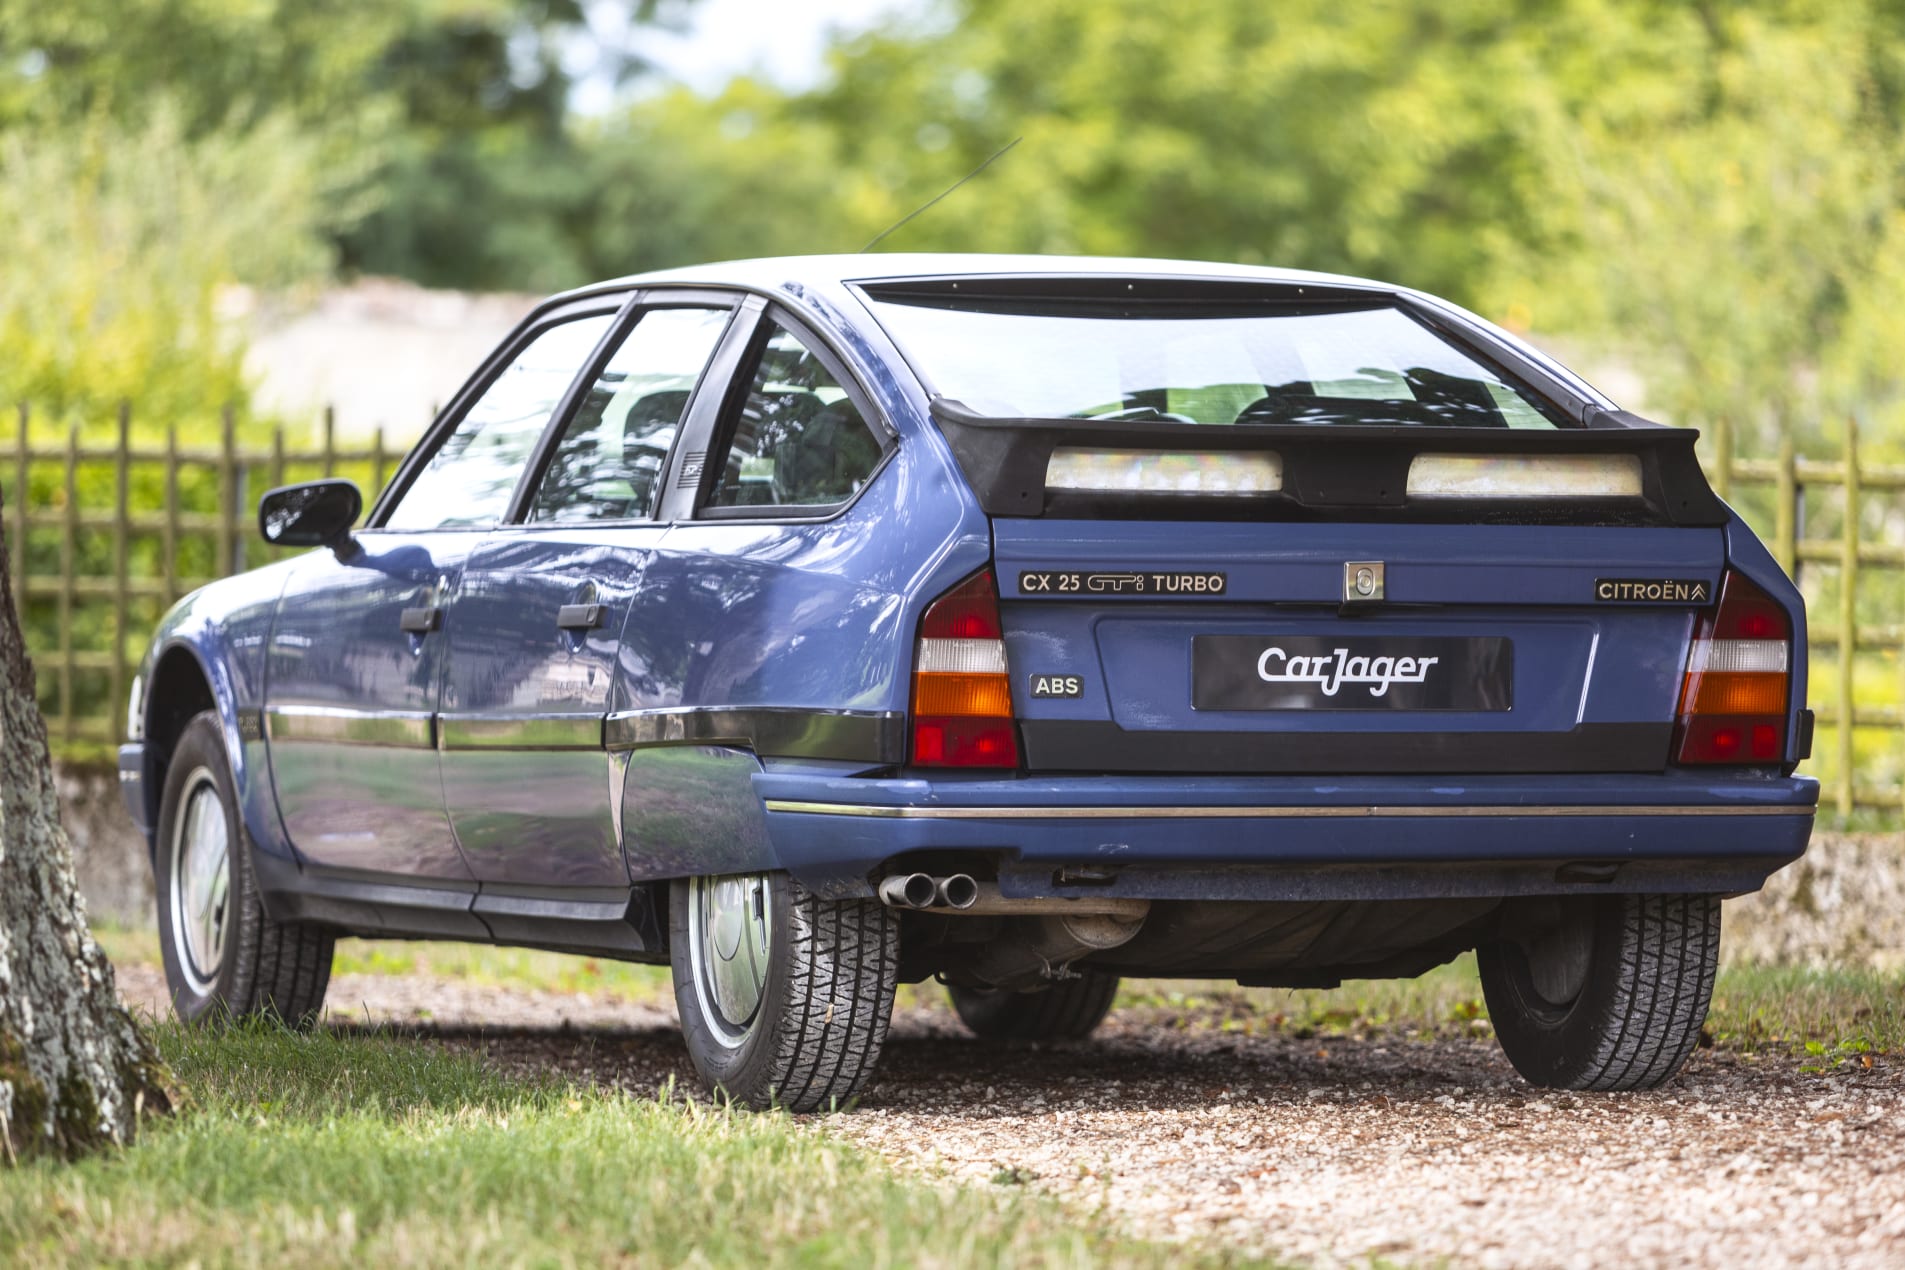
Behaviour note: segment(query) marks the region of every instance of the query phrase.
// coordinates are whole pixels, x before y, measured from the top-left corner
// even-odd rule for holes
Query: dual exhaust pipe
[[[889,907],[925,910],[930,909],[969,910],[977,903],[980,893],[979,883],[968,874],[957,873],[938,878],[922,872],[907,874],[894,874],[883,879],[878,888],[879,898]]]
[[[996,882],[980,882],[964,872],[937,877],[922,872],[889,874],[877,885],[877,897],[890,908],[986,916],[1102,916],[1130,922],[1142,921],[1151,909],[1149,900],[1096,895],[1029,897],[1005,897]]]

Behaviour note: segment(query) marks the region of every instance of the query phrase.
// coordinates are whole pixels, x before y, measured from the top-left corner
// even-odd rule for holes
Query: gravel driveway
[[[910,1169],[984,1184],[1040,1187],[1146,1235],[1195,1238],[1321,1265],[1383,1261],[1496,1265],[1905,1266],[1905,1067],[1897,1056],[1806,1074],[1795,1059],[1702,1050],[1669,1088],[1653,1094],[1562,1096],[1524,1087],[1488,1037],[1299,1039],[1287,1034],[1241,1035],[1164,1007],[1117,1012],[1092,1043],[1068,1048],[1002,1049],[971,1041],[944,1009],[919,1007],[898,1013],[878,1086],[857,1113],[815,1122]],[[396,976],[338,976],[329,995],[339,1018],[406,1024],[422,1036],[483,1050],[494,1063],[517,1070],[559,1070],[648,1095],[672,1076],[683,1089],[694,1083],[668,1007]],[[164,999],[157,970],[131,966],[120,973],[126,997],[151,1008]]]

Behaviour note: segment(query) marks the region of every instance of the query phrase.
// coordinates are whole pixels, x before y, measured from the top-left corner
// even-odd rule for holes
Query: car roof
[[[625,276],[569,291],[545,301],[539,311],[576,297],[657,285],[735,287],[799,298],[830,294],[838,299],[850,284],[966,276],[1166,278],[1325,286],[1413,298],[1481,329],[1541,367],[1586,402],[1613,410],[1613,401],[1528,341],[1438,296],[1395,284],[1349,275],[1233,263],[1154,258],[987,253],[899,253],[895,252],[769,257],[703,264]]]
[[[866,253],[758,258],[683,267],[627,276],[580,288],[574,294],[641,285],[721,284],[780,291],[790,286],[830,288],[847,283],[955,276],[1143,276],[1290,283],[1323,283],[1393,292],[1407,289],[1368,279],[1318,272],[1216,262],[1145,258],[973,253]]]

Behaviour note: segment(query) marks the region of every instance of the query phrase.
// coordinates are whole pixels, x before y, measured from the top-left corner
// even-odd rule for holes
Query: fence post
[[[1855,793],[1854,742],[1854,662],[1856,631],[1856,600],[1859,554],[1860,468],[1858,454],[1858,426],[1855,418],[1847,417],[1844,468],[1845,511],[1842,526],[1838,664],[1837,668],[1838,756],[1837,804],[1842,820],[1852,815]]]
[[[228,403],[221,411],[221,446],[218,463],[219,487],[216,547],[217,557],[214,567],[214,576],[223,577],[234,573],[235,549],[233,520],[236,498],[234,454],[235,445],[233,409]]]
[[[373,478],[370,499],[373,504],[382,491],[386,473],[386,455],[384,439],[384,428],[381,423],[376,426],[373,435]]]
[[[167,429],[164,474],[164,522],[162,534],[163,573],[166,589],[165,607],[169,608],[179,597],[177,570],[178,512],[178,455],[176,423],[169,423]]]
[[[274,426],[272,446],[272,472],[271,483],[274,488],[285,485],[285,450],[284,427],[281,422]],[[272,560],[282,559],[286,555],[284,551],[275,547],[268,547],[268,554]]]
[[[29,406],[23,402],[18,405],[18,424],[13,501],[14,525],[11,546],[11,571],[13,590],[18,597],[17,606],[19,619],[24,623],[26,606],[25,579],[28,558],[26,537],[28,530],[26,515],[28,496],[28,440]]]
[[[1733,436],[1730,421],[1725,415],[1714,419],[1714,430],[1716,491],[1723,500],[1730,500],[1733,459]]]
[[[79,527],[76,472],[79,446],[79,425],[69,425],[63,473],[64,503],[64,521],[60,557],[60,584],[58,600],[59,639],[58,648],[61,665],[61,681],[58,696],[58,706],[62,737],[69,742],[75,738],[76,730],[72,701],[76,666],[72,641],[72,625],[75,584],[75,557]]]
[[[1796,478],[1796,459],[1795,444],[1790,431],[1783,431],[1779,440],[1775,506],[1775,554],[1782,568],[1796,581],[1798,576],[1798,565],[1796,547],[1798,522],[1800,518],[1799,501],[1803,495]]]
[[[113,537],[114,603],[113,644],[110,666],[111,736],[116,743],[124,740],[125,715],[122,708],[126,698],[126,650],[128,618],[128,573],[130,402],[122,400],[119,407],[115,464],[115,492]]]
[[[335,474],[335,422],[334,407],[327,405],[323,413],[323,430],[322,447],[323,477],[330,480]]]

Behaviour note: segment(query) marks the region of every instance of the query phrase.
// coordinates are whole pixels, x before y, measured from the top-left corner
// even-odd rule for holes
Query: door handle
[[[419,635],[430,633],[440,628],[443,610],[438,606],[409,607],[402,609],[400,616],[400,628],[403,632]]]
[[[556,625],[563,630],[578,631],[596,629],[603,625],[606,615],[606,605],[601,603],[585,603],[581,604],[567,604],[560,607]]]

